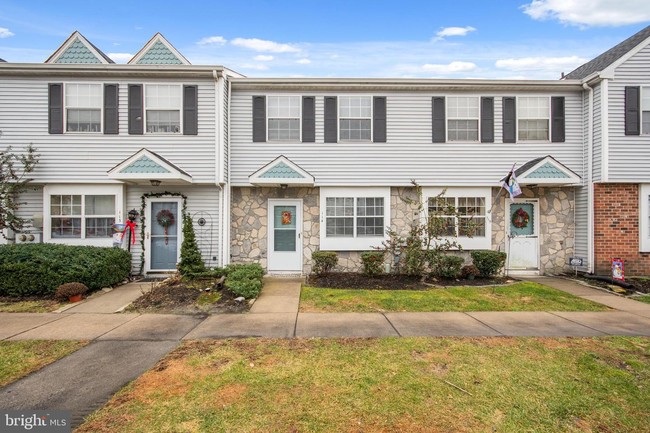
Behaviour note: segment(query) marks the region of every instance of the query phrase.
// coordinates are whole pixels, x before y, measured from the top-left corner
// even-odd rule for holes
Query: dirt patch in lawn
[[[162,282],[133,302],[127,310],[145,313],[158,313],[204,315],[218,313],[241,313],[250,310],[250,304],[246,301],[239,302],[234,299],[239,297],[226,288],[213,289],[217,279],[205,279],[186,281],[175,277]],[[211,287],[209,291],[204,290]]]
[[[630,288],[625,288],[617,285],[611,280],[606,281],[593,279],[587,277],[579,274],[577,279],[586,283],[592,286],[603,288],[618,293],[626,295],[633,295],[637,292],[641,293],[650,294],[650,278],[646,277],[626,277],[624,282],[633,286]],[[575,279],[575,275],[566,275],[570,278]]]
[[[430,278],[424,281],[420,277],[414,276],[389,274],[372,277],[360,273],[340,272],[333,272],[321,276],[313,275],[309,276],[307,283],[308,286],[325,288],[346,289],[391,290],[428,290],[435,286],[451,287],[458,286],[475,286],[498,285],[512,283],[514,279],[501,277],[487,278],[463,279],[436,279]]]
[[[27,297],[16,298],[8,297],[0,297],[0,312],[23,313],[43,313],[55,311],[63,305],[65,305],[50,297],[29,296]]]

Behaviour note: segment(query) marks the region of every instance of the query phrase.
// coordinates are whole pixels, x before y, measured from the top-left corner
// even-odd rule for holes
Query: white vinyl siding
[[[550,97],[517,97],[517,116],[518,122],[517,127],[518,137],[518,141],[548,141],[550,136]]]
[[[154,84],[145,85],[145,103],[146,133],[179,134],[181,131],[182,85]]]
[[[646,87],[642,87],[641,92],[641,134],[646,135],[650,135],[650,86]]]
[[[369,250],[380,245],[386,238],[385,230],[390,224],[386,217],[389,213],[387,207],[390,202],[390,187],[379,188],[375,187],[367,188],[361,187],[357,188],[320,188],[321,223],[320,246],[322,250],[348,251],[353,250]]]
[[[100,133],[102,130],[102,111],[103,101],[101,84],[85,83],[68,83],[64,85],[65,99],[65,104],[66,132],[95,133]]]
[[[343,142],[350,141],[371,141],[372,137],[372,98],[369,96],[341,96],[338,98],[339,128],[339,140]]]
[[[267,135],[268,141],[299,141],[301,130],[301,96],[269,96],[267,99]]]
[[[477,142],[479,139],[479,119],[480,115],[479,102],[479,97],[457,97],[451,96],[446,98],[447,106],[447,136],[449,142],[457,141],[466,142],[470,141]]]

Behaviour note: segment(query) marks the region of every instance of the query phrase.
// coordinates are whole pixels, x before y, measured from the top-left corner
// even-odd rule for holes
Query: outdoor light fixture
[[[159,180],[152,180],[154,179],[150,180],[151,185],[155,187],[160,185],[161,183],[161,181]]]
[[[280,188],[283,190],[286,190],[288,186],[287,184],[280,184]]]

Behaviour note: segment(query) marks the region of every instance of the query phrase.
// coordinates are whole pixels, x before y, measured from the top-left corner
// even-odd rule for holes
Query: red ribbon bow
[[[122,233],[121,239],[123,239],[126,233],[130,228],[131,236],[131,244],[135,244],[136,241],[135,236],[135,231],[136,223],[131,221],[127,221],[125,225],[124,231]]]

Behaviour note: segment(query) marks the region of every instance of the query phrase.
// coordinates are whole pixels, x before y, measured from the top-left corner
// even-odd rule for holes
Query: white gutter
[[[601,170],[601,182],[608,182],[609,174],[609,107],[608,80],[604,79],[601,83],[601,162],[602,163]]]
[[[589,91],[588,125],[588,135],[587,139],[588,153],[588,162],[587,166],[588,174],[587,178],[588,196],[588,239],[587,237],[588,245],[588,273],[594,273],[594,261],[595,257],[594,250],[594,203],[593,180],[593,88],[583,82],[583,88]]]

